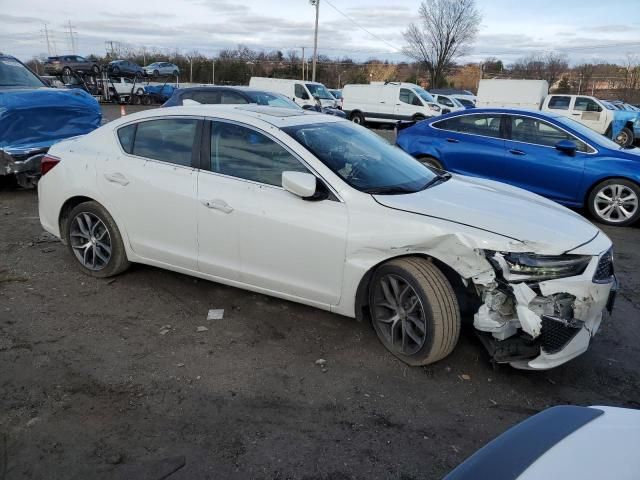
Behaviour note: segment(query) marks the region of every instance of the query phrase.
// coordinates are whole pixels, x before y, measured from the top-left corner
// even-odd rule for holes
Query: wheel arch
[[[402,258],[415,257],[430,261],[443,273],[453,288],[456,295],[461,312],[465,313],[474,307],[475,303],[473,298],[462,277],[456,270],[444,262],[428,254],[416,252],[386,258],[373,265],[361,278],[356,290],[355,307],[355,316],[358,321],[370,321],[371,319],[368,308],[369,304],[369,290],[373,276],[378,268],[382,265],[390,261]]]

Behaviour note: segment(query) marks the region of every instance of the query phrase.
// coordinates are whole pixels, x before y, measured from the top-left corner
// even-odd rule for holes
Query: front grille
[[[611,281],[614,274],[613,255],[613,250],[611,249],[604,254],[600,257],[595,273],[593,277],[593,281],[597,283],[607,283]]]
[[[558,321],[549,319],[544,316],[542,317],[541,340],[541,346],[544,352],[551,354],[556,353],[564,348],[575,336],[580,330],[582,326],[568,326]]]

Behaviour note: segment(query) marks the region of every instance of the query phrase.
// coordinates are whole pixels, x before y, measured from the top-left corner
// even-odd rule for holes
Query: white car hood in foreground
[[[411,194],[399,195],[374,195],[375,200],[382,205],[395,209],[452,221],[495,233],[526,244],[532,252],[548,254],[559,254],[564,253],[590,241],[599,233],[599,229],[579,215],[556,203],[521,189],[493,181],[463,176],[454,175],[451,179],[422,191]]]

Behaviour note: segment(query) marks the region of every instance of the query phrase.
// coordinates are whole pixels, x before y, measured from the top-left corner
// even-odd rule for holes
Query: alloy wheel
[[[73,218],[70,227],[70,243],[74,253],[79,262],[86,268],[93,271],[97,271],[101,270],[107,266],[111,258],[112,248],[111,238],[108,229],[103,221],[93,213],[85,212],[81,212]]]
[[[383,336],[389,345],[398,352],[405,355],[412,355],[419,351],[425,343],[427,335],[427,328],[424,308],[418,295],[411,285],[399,275],[389,274],[380,278],[374,287],[373,304],[371,309],[373,318]]]
[[[629,136],[627,132],[623,130],[616,136],[616,137],[615,141],[620,145],[625,146],[629,144]]]
[[[633,217],[637,212],[639,205],[638,197],[632,189],[624,185],[618,184],[611,184],[603,186],[596,194],[594,200],[594,208],[598,216],[604,220],[613,223],[623,222]]]

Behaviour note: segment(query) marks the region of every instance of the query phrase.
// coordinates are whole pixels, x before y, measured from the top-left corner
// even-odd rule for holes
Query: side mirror
[[[316,192],[316,177],[309,173],[289,171],[282,172],[282,187],[287,191],[299,197],[303,198],[313,197]]]
[[[555,146],[556,149],[570,156],[575,156],[577,149],[577,145],[574,141],[570,140],[560,140]]]

